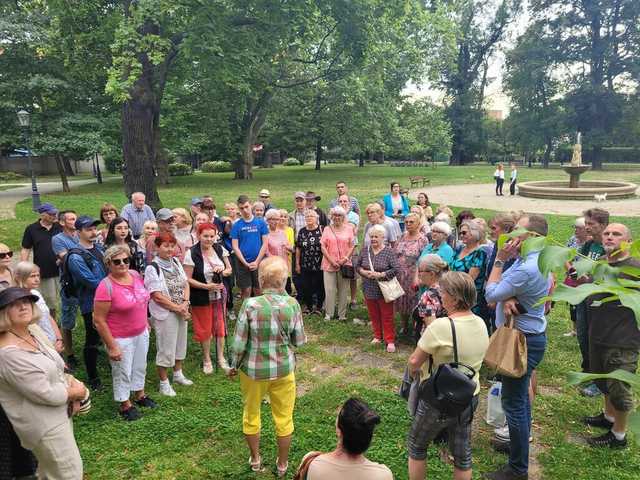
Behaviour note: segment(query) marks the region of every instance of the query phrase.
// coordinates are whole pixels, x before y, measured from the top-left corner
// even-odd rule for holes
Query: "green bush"
[[[9,181],[20,180],[26,178],[26,177],[18,173],[9,171],[10,172],[4,172],[0,173],[0,181]]]
[[[223,172],[233,172],[233,167],[230,162],[220,161],[209,161],[201,164],[200,169],[201,171],[206,173]]]
[[[283,166],[300,166],[301,164],[297,159],[293,157],[290,157],[285,160],[282,163]]]
[[[168,166],[169,176],[185,176],[193,174],[193,170],[191,166],[186,164],[180,163],[170,163]]]

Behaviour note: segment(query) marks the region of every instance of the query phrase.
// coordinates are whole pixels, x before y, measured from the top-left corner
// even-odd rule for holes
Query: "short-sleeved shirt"
[[[359,244],[357,235],[355,231],[356,231],[359,225],[360,221],[360,216],[356,213],[353,211],[348,211],[346,219],[348,223],[353,225],[354,227],[354,245],[358,245]]]
[[[305,226],[298,234],[296,245],[300,250],[300,264],[301,270],[310,271],[320,271],[323,254],[322,255],[321,244],[322,231],[319,226],[312,230],[308,230]]]
[[[396,242],[401,235],[401,231],[398,222],[385,216],[385,221],[381,224],[385,230],[385,235],[384,239],[386,245]],[[368,222],[365,226],[363,236],[363,247],[367,249],[370,245],[370,239],[368,233],[369,230],[372,226],[372,224]]]
[[[262,246],[262,236],[269,233],[268,227],[263,218],[254,217],[251,221],[246,221],[242,218],[238,219],[234,224],[231,231],[231,238],[238,241],[238,246],[246,262],[250,263],[256,260]]]
[[[52,248],[55,254],[58,256],[63,252],[70,250],[72,248],[76,248],[79,242],[78,234],[70,235],[62,232],[55,235],[52,239]]]
[[[346,224],[340,231],[332,227],[326,227],[323,231],[321,239],[321,243],[332,258],[337,260],[345,256],[352,247],[354,243],[354,236],[353,229]],[[339,269],[332,266],[327,258],[323,257],[321,265],[322,270],[329,272],[337,271]],[[346,264],[351,266],[351,260],[349,259]]]
[[[120,216],[125,219],[128,223],[133,235],[136,239],[143,233],[144,223],[147,221],[156,221],[155,216],[151,208],[146,204],[139,210],[130,203],[124,206],[121,212]]]
[[[52,247],[52,238],[63,231],[59,223],[55,223],[48,229],[43,226],[39,220],[26,227],[24,232],[21,247],[27,249],[33,249],[33,263],[39,267],[41,276],[44,279],[50,278],[58,276],[59,271],[57,263],[57,258]]]
[[[444,261],[449,264],[454,260],[455,253],[452,247],[446,242],[442,242],[437,249],[434,250],[434,245],[435,244],[431,243],[426,246],[421,253],[420,258],[421,258],[429,254],[437,254]]]
[[[605,251],[602,244],[589,239],[580,249],[580,253],[585,256],[593,260],[597,260],[601,257],[605,255]]]
[[[479,247],[461,259],[459,256],[463,248],[459,248],[449,266],[451,271],[459,271],[467,273],[473,268],[478,268],[479,272],[474,282],[478,296],[478,303],[484,300],[482,293],[483,292],[486,275],[486,266],[487,256],[485,250]],[[479,312],[477,304],[474,308],[475,313]]]
[[[229,252],[224,247],[220,246],[223,258],[219,257],[215,251],[215,249],[211,249],[211,255],[207,257],[203,257],[203,272],[207,283],[213,283],[214,267],[220,267],[225,268],[224,257],[229,257]],[[190,249],[186,252],[183,265],[193,267],[196,266],[191,255],[191,251]],[[217,300],[221,298],[221,291],[212,290],[208,292],[210,300]]]
[[[286,232],[282,230],[278,230],[274,231],[270,231],[267,236],[267,256],[279,256],[288,262],[288,254],[287,246],[291,246],[287,236]]]
[[[142,333],[148,325],[147,316],[147,310],[150,294],[146,289],[141,274],[131,269],[128,273],[134,278],[131,285],[120,284],[110,276],[101,281],[95,293],[95,301],[112,302],[107,317],[107,324],[113,337],[118,338],[129,338],[134,337]],[[111,287],[109,292],[109,282]]]
[[[454,317],[459,362],[469,366],[475,370],[476,394],[480,391],[479,373],[489,342],[488,333],[484,320],[476,315]],[[432,371],[435,372],[440,364],[454,361],[452,329],[449,319],[445,317],[434,320],[424,331],[417,345],[422,351],[431,354],[433,360]],[[425,365],[426,374],[422,380],[426,380],[429,376],[428,370],[429,364],[428,359]]]

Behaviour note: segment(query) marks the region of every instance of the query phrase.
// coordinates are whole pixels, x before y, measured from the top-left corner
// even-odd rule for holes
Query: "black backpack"
[[[472,367],[459,363],[455,327],[453,320],[449,317],[452,333],[454,357],[454,362],[440,364],[435,373],[432,373],[432,359],[429,368],[430,377],[420,385],[419,395],[426,403],[448,416],[457,416],[461,414],[471,405],[477,384],[472,380],[476,372]],[[463,372],[460,367],[469,371]]]
[[[66,254],[62,264],[62,270],[60,279],[61,291],[64,296],[68,298],[77,298],[78,295],[72,273],[69,268],[69,259],[73,253],[81,256],[89,268],[91,269],[92,263],[96,260],[89,252],[84,249],[78,248],[71,248]]]

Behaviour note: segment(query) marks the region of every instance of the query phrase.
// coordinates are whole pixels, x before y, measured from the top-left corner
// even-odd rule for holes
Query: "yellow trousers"
[[[295,374],[292,372],[284,377],[271,380],[255,380],[239,371],[240,384],[243,400],[243,434],[252,435],[259,433],[261,429],[261,402],[268,391],[270,399],[272,415],[275,426],[276,436],[281,437],[290,435],[294,432],[293,413],[296,395]]]

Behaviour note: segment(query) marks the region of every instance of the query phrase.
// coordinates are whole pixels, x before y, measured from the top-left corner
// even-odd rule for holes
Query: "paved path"
[[[551,200],[521,197],[517,195],[512,197],[508,193],[508,185],[505,186],[505,196],[499,197],[495,196],[494,184],[467,184],[431,187],[412,190],[410,194],[411,199],[415,199],[417,194],[423,191],[428,194],[430,201],[450,206],[487,209],[501,211],[521,210],[534,213],[570,215],[579,216],[586,209],[596,206],[606,209],[614,216],[629,216],[640,217],[640,199],[608,200],[597,204],[594,200],[589,201],[569,200]]]
[[[31,183],[6,190],[0,192],[0,220],[15,218],[15,207],[18,202],[31,197]],[[48,182],[38,183],[38,189],[41,196],[51,193],[62,191],[62,182]],[[71,181],[70,180],[69,185],[72,190],[76,187],[97,182],[95,178]],[[104,180],[107,181],[111,180],[111,177]]]

